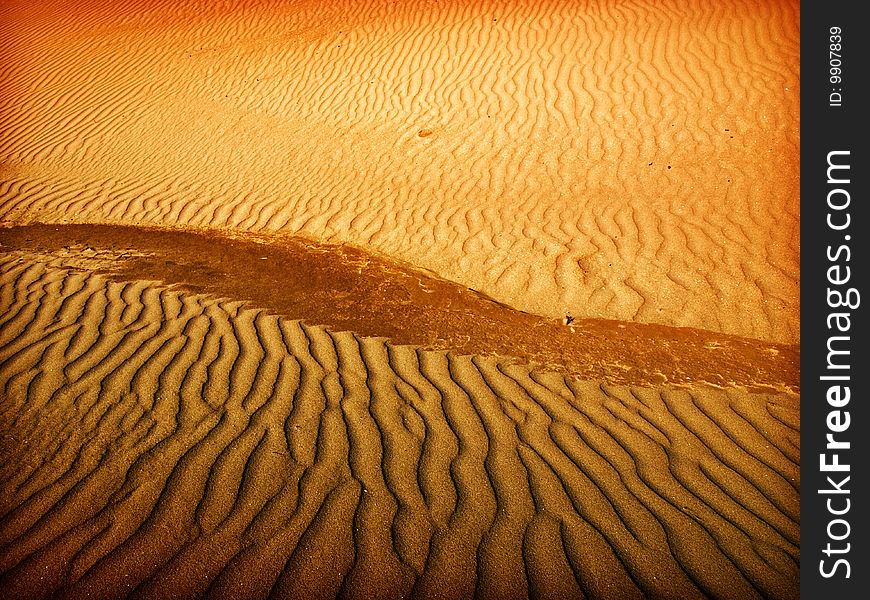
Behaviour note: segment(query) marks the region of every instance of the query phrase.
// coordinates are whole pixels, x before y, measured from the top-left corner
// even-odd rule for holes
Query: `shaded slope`
[[[559,369],[582,378],[640,385],[706,383],[722,387],[742,387],[752,391],[796,391],[799,386],[799,348],[705,331],[626,322],[590,319],[554,321],[512,309],[471,290],[406,265],[352,247],[331,245],[285,236],[236,233],[232,235],[135,227],[35,225],[0,229],[0,247],[40,252],[67,264],[74,263],[124,279],[157,280],[221,297],[250,301],[251,305],[338,331],[347,329],[364,336],[386,337],[394,343],[453,350],[458,353],[509,356]]]
[[[797,597],[799,555],[799,400],[792,394],[766,395],[698,386],[682,389],[606,385],[536,370],[503,359],[429,351],[307,325],[242,306],[140,281],[116,282],[17,251],[3,257],[0,291],[0,499],[0,584],[9,597],[98,597],[182,595],[218,597],[395,597],[548,597]]]

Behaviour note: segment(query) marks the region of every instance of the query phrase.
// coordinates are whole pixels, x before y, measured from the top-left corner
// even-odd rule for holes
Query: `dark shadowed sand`
[[[3,232],[0,344],[3,446],[0,584],[14,597],[41,597],[57,590],[65,597],[170,596],[258,597],[267,596],[431,597],[634,597],[788,597],[796,595],[799,535],[799,407],[795,349],[695,331],[634,328],[611,322],[570,327],[512,310],[447,283],[369,257],[371,269],[358,272],[363,253],[294,242],[281,252],[269,245],[179,233],[55,226],[10,229]],[[221,294],[238,281],[247,281],[255,304],[264,284],[279,292],[267,309]],[[415,337],[427,346],[392,343],[377,333],[376,310],[395,317],[382,325],[397,337]],[[477,355],[436,349],[466,335]],[[392,287],[433,296],[405,303],[389,292]],[[368,335],[344,331],[357,307]],[[295,298],[306,323],[282,315]],[[676,359],[656,361],[669,343],[679,352]],[[592,369],[605,373],[596,381],[570,374]],[[727,386],[706,383],[712,364]],[[224,269],[247,262],[243,280]],[[379,287],[360,290],[354,285],[360,276]],[[527,364],[542,357],[562,364],[546,367]],[[311,301],[328,290],[335,304]],[[348,306],[341,299],[356,292],[360,302]],[[269,260],[281,260],[273,270],[256,265]],[[771,391],[754,393],[760,379]],[[266,283],[265,272],[286,283]],[[669,377],[683,385],[655,383]]]

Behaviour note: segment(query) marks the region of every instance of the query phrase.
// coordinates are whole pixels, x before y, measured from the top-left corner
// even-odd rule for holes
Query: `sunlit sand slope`
[[[12,2],[0,6],[0,219],[10,222],[105,222],[287,231],[335,242],[352,242],[416,264],[521,309],[549,316],[597,317],[700,328],[788,343],[799,341],[799,9],[797,1],[485,1],[117,2]]]
[[[74,268],[76,263],[13,250],[0,262],[0,587],[7,598],[187,597],[205,594],[215,598],[419,597],[688,598],[797,598],[799,553],[799,398],[791,393],[768,395],[698,386],[681,389],[606,385],[532,369],[505,359],[429,351],[305,324],[252,308],[143,281],[120,282]]]

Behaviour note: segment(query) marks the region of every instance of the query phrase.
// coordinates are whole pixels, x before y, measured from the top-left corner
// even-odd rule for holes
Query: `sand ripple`
[[[0,219],[20,223],[35,221],[167,225],[297,233],[334,242],[350,242],[416,264],[520,309],[556,318],[565,314],[698,328],[786,343],[799,342],[799,3],[779,0],[580,2],[503,1],[337,1],[200,3],[81,2],[76,9],[64,3],[5,2],[0,14]]]
[[[797,594],[799,555],[799,397],[793,394],[759,394],[697,385],[683,389],[602,384],[535,369],[495,356],[456,355],[308,325],[227,299],[217,299],[139,280],[115,281],[59,262],[16,250],[5,254],[0,265],[0,413],[0,585],[7,597],[278,597],[649,597],[794,598]]]
[[[799,306],[799,3],[795,0],[530,0],[66,1],[0,2],[0,590],[8,598],[703,598],[796,598],[799,594],[800,530]]]

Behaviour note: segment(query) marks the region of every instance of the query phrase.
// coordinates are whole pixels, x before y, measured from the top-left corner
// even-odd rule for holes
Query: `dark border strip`
[[[807,598],[865,598],[868,590],[867,471],[868,450],[863,437],[868,428],[867,343],[867,309],[860,300],[869,301],[867,282],[867,230],[870,225],[867,208],[867,123],[868,99],[864,82],[868,52],[866,20],[859,13],[860,2],[802,2],[801,26],[801,346],[801,444],[802,448],[801,533],[801,596]]]

